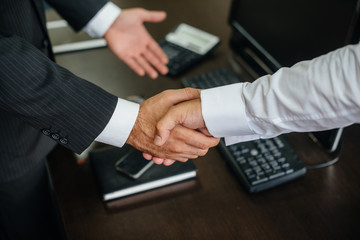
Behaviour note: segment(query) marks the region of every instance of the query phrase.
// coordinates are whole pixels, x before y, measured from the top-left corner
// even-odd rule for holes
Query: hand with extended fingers
[[[166,17],[166,13],[162,11],[150,11],[140,8],[135,8],[123,10],[119,16],[104,35],[106,41],[108,46],[117,57],[123,61],[134,71],[139,75],[142,76],[146,74],[155,79],[158,75],[158,73],[165,74],[169,71],[166,65],[168,62],[168,58],[157,43],[151,36],[146,29],[143,23],[146,22],[154,22],[154,23],[163,21]]]

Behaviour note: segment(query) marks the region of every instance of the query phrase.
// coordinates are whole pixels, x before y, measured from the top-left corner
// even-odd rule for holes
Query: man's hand
[[[162,118],[158,123],[156,127],[157,127],[157,131],[154,143],[159,146],[162,146],[167,141],[173,130],[180,126],[180,125],[190,129],[196,129],[200,131],[207,136],[212,136],[207,129],[205,123],[203,119],[201,108],[201,102],[200,97],[196,99],[184,102],[170,108],[170,109]]]
[[[108,46],[114,54],[127,64],[131,69],[141,76],[147,74],[152,78],[156,78],[159,72],[164,75],[169,71],[166,65],[168,62],[168,58],[157,43],[150,35],[142,23],[147,22],[162,22],[166,17],[166,13],[161,11],[149,11],[139,8],[135,8],[123,10],[119,16],[105,34],[104,37],[106,39]]]
[[[206,154],[209,148],[218,145],[219,139],[207,136],[195,130],[184,127],[179,125],[174,127],[172,131],[167,136],[167,141],[160,146],[154,144],[155,131],[156,131],[155,127],[160,119],[168,110],[172,106],[181,102],[198,98],[200,95],[199,90],[188,88],[175,90],[167,90],[141,103],[138,117],[127,141],[127,143],[145,153],[145,156],[154,156],[161,159],[168,159],[171,163],[175,160],[180,161],[186,161],[189,159],[193,159]]]
[[[175,129],[181,126],[191,129],[196,129],[200,131],[207,136],[211,136],[206,127],[202,116],[201,107],[201,102],[200,98],[195,99],[184,102],[178,104],[170,108],[170,109],[162,118],[157,125],[157,131],[154,143],[159,146],[164,145]],[[152,159],[155,163],[159,164],[170,165],[175,161],[171,159],[165,159],[157,157],[152,156],[149,154],[143,154],[144,158],[148,159],[148,160]],[[216,146],[218,143],[220,138],[213,138],[217,139]]]

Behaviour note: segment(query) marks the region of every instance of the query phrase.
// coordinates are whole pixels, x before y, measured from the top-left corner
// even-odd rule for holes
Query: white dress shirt
[[[206,126],[212,135],[218,137],[225,137],[226,144],[229,145],[237,142],[253,140],[259,138],[270,138],[287,132],[303,132],[318,131],[346,126],[360,122],[360,44],[350,45],[309,61],[300,62],[290,68],[282,68],[274,74],[264,76],[251,83],[241,83],[201,91],[202,112]]]
[[[139,110],[139,104],[138,104],[119,98],[114,112],[110,120],[107,125],[104,129],[95,140],[96,141],[108,144],[119,147],[122,147],[125,143],[132,129],[137,117]],[[108,2],[89,22],[84,28],[83,30],[87,32],[90,36],[95,37],[102,37],[106,32],[119,15],[121,13],[121,9],[111,2]]]

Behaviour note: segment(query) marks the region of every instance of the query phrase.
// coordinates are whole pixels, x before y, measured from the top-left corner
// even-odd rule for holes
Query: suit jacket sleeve
[[[62,17],[69,22],[72,27],[77,31],[82,29],[91,19],[108,1],[106,0],[46,0],[52,6],[53,6]]]
[[[109,121],[116,106],[117,98],[91,83],[78,77],[50,60],[36,48],[26,41],[19,37],[15,36],[6,36],[0,35],[0,109],[23,119],[28,123],[41,131],[46,135],[50,133],[58,134],[58,139],[59,143],[63,144],[68,148],[79,153],[83,151],[101,132]]]

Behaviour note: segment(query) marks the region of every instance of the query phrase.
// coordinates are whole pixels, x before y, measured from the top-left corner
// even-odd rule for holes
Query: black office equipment
[[[191,160],[189,160],[185,163],[180,162],[176,162],[170,166],[158,165],[155,164],[148,169],[137,179],[133,179],[119,172],[115,168],[115,163],[123,156],[134,149],[126,145],[122,148],[117,148],[113,147],[91,151],[89,157],[92,164],[93,171],[98,183],[103,201],[108,201],[140,193],[183,181],[195,178],[197,174],[197,169]]]
[[[278,136],[278,137],[267,139],[262,139],[236,144],[226,147],[224,143],[220,144],[220,148],[234,172],[242,182],[249,192],[259,192],[279,185],[290,181],[302,176],[306,173],[306,169],[284,136]]]
[[[285,136],[277,136],[279,137],[268,139],[263,139],[235,144],[227,147],[223,141],[220,142],[219,147],[232,169],[248,191],[253,193],[265,190],[290,181],[302,176],[306,173],[306,169],[290,145]],[[182,79],[183,86],[203,89],[226,85],[240,82],[234,72],[227,68],[223,68]]]
[[[271,74],[283,67],[289,67],[300,61],[311,59],[348,44],[357,43],[360,35],[359,22],[360,0],[352,0],[345,2],[341,0],[328,1],[324,0],[309,0],[293,2],[281,0],[268,1],[262,0],[233,0],[230,11],[229,23],[232,29],[232,34],[230,40],[230,46],[234,53],[235,57],[254,79],[266,74]],[[285,137],[270,139],[265,143],[261,140],[238,144],[228,148],[221,141],[220,148],[235,171],[250,192],[261,191],[296,178],[305,174],[305,168],[292,150]],[[207,88],[239,82],[236,76],[228,69],[220,69],[188,78],[183,80],[183,85],[198,88]],[[342,128],[319,132],[310,133],[311,138],[329,152],[337,152],[341,145]],[[276,153],[265,149],[266,156],[259,151],[258,146],[276,146],[280,140],[283,147],[275,148]],[[337,161],[338,156],[328,162],[313,167],[327,166]],[[281,156],[278,159],[273,153]],[[270,162],[265,161],[269,158]]]
[[[300,61],[311,59],[346,45],[359,42],[360,30],[359,18],[360,4],[360,0],[348,0],[350,1],[336,0],[331,1],[323,0],[311,0],[295,1],[276,0],[272,1],[258,0],[233,0],[230,12],[229,23],[232,28],[232,33],[230,44],[233,51],[244,60],[258,76],[275,72],[281,67],[289,67]],[[342,129],[334,129],[329,131],[315,132],[311,133],[311,137],[324,148],[327,152],[334,152],[338,147],[340,141],[341,141]]]
[[[173,31],[167,34],[164,40],[160,41],[159,44],[160,46],[167,55],[169,59],[168,67],[169,69],[168,76],[176,76],[193,66],[197,63],[202,60],[219,44],[220,40],[217,36],[211,34],[186,24],[182,23]]]

